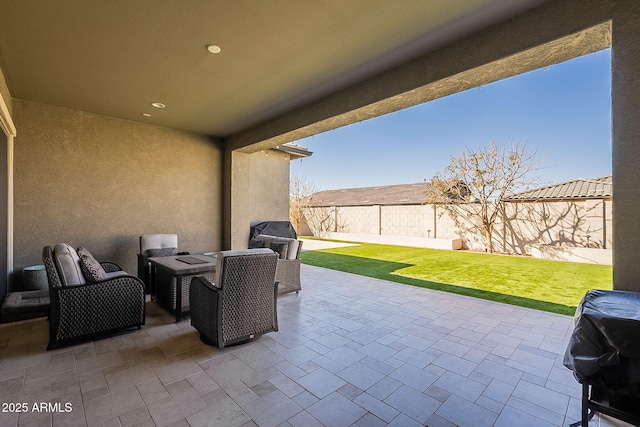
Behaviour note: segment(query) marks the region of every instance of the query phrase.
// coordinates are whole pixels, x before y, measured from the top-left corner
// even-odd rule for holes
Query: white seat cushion
[[[144,254],[146,249],[178,248],[178,238],[177,234],[148,234],[140,236],[140,253]]]

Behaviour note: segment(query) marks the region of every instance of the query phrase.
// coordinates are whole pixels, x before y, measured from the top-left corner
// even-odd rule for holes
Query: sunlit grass
[[[569,315],[574,314],[575,308],[588,289],[612,289],[612,270],[611,266],[543,260],[528,257],[496,255],[461,251],[453,251],[372,244],[304,252],[302,256],[302,263],[413,285]]]

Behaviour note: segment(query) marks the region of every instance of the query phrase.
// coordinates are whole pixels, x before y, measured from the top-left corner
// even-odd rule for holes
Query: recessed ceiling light
[[[219,53],[221,52],[221,48],[219,46],[212,44],[208,45],[207,44],[206,48],[210,53],[215,54]]]
[[[167,106],[163,103],[159,102],[154,102],[150,104],[156,108],[162,109],[166,107]]]
[[[147,117],[151,117],[151,114],[147,113],[142,113],[142,116]]]

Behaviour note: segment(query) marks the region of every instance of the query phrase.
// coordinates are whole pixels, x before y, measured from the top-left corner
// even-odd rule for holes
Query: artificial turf
[[[303,263],[401,283],[465,295],[567,315],[573,315],[576,307],[585,292],[590,289],[612,289],[612,266],[535,259],[530,257],[501,255],[374,244],[360,244],[355,246],[304,252],[301,257]]]

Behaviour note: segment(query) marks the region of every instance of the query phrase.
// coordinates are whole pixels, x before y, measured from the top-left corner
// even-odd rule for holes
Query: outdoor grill
[[[564,357],[564,365],[573,371],[575,377],[582,385],[582,410],[581,421],[575,423],[571,426],[586,426],[595,413],[599,412],[640,427],[640,338],[640,293],[621,291],[607,291],[593,290],[586,293],[576,310],[575,327]]]

